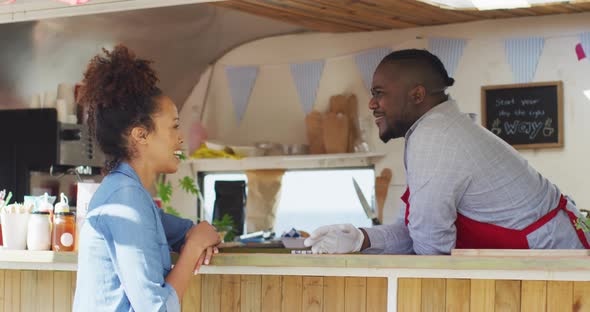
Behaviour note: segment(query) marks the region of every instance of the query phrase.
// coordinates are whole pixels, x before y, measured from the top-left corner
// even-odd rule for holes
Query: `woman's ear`
[[[138,144],[144,145],[147,144],[147,138],[149,133],[148,133],[147,129],[146,129],[142,127],[133,127],[130,135],[133,141],[134,141]]]

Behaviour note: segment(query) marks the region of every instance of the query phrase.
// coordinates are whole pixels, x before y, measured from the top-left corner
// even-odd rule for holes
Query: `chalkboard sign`
[[[482,87],[482,125],[517,149],[563,147],[563,89],[561,80],[556,82],[549,82],[526,84],[506,85],[486,86]]]

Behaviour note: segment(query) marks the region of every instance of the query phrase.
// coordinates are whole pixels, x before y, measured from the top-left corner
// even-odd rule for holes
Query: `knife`
[[[375,215],[373,211],[369,205],[357,182],[354,178],[355,177],[352,178],[354,187],[358,198],[368,218],[371,219],[373,225],[379,225],[381,224],[379,220]]]

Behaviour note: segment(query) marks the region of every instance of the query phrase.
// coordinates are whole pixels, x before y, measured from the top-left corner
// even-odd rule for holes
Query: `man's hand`
[[[312,253],[348,253],[360,251],[363,244],[364,238],[363,232],[351,224],[339,224],[337,225],[333,225],[323,226],[315,230],[304,242],[305,246],[312,247]]]

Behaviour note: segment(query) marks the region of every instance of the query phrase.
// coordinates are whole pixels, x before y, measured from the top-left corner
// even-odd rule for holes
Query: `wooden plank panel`
[[[21,271],[15,270],[5,270],[4,301],[4,311],[11,312],[17,312],[21,311],[20,307],[21,287]]]
[[[282,312],[298,312],[302,311],[302,276],[282,276]]]
[[[69,272],[71,284],[70,291],[70,296],[71,302],[73,305],[74,300],[76,287],[77,281],[77,272],[75,271],[71,271]]]
[[[540,16],[549,14],[570,13],[588,11],[588,7],[584,3],[545,5],[538,5],[528,8],[476,11],[478,10],[450,10],[444,9],[414,0],[374,0],[352,1],[324,0],[268,0],[264,1],[252,0],[233,0],[212,3],[216,5],[292,23],[312,29],[322,31],[356,31],[386,29],[397,29],[420,26],[426,26],[457,23],[494,18],[505,18],[527,16]]]
[[[38,311],[43,312],[48,310],[48,307],[53,307],[54,295],[54,271],[38,271],[37,278],[37,296],[39,296],[35,299],[39,302]]]
[[[53,277],[53,292],[54,296],[53,305],[53,311],[71,311],[72,306],[73,302],[71,294],[74,287],[72,286],[75,280],[75,276],[70,272],[59,271],[55,271]]]
[[[241,292],[240,289],[241,279],[240,275],[231,275],[221,275],[221,289],[223,290],[221,293],[221,306],[220,308],[221,312],[234,312],[240,310],[240,296]]]
[[[446,312],[470,312],[470,280],[466,279],[447,279],[446,292]]]
[[[387,287],[388,283],[387,278],[377,277],[367,277],[367,290],[366,292],[367,296],[367,300],[366,311],[377,312],[383,312],[387,311]]]
[[[38,298],[37,275],[38,271],[26,270],[22,270],[21,273],[21,280],[20,284],[21,288],[20,293],[21,295],[19,299],[20,303],[20,307],[21,311],[29,312],[30,311],[38,311],[39,308],[37,300],[31,300],[31,298]]]
[[[324,279],[324,287],[323,291],[324,297],[324,305],[323,312],[339,312],[344,311],[345,307],[344,308],[345,281],[344,277],[330,277],[326,276]]]
[[[547,312],[554,312],[573,311],[573,282],[567,281],[547,281]]]
[[[417,278],[398,278],[398,300],[397,304],[398,312],[406,312],[421,311],[421,280]]]
[[[521,312],[546,312],[547,294],[547,281],[526,281],[522,281],[521,288]]]
[[[265,275],[261,277],[262,281],[262,287],[261,310],[263,312],[281,312],[282,292],[282,280],[281,276],[271,276]]]
[[[350,312],[361,312],[366,311],[366,277],[345,277],[345,311]]]
[[[256,6],[251,4],[239,2],[220,1],[218,2],[212,2],[211,5],[213,5],[226,8],[240,11],[252,14],[281,20],[281,21],[297,25],[318,31],[327,32],[342,32],[359,31],[356,28],[312,19],[290,14],[279,14],[274,10]]]
[[[446,280],[444,279],[424,278],[421,282],[421,311],[426,312],[444,312],[446,305]]]
[[[241,312],[257,312],[261,310],[262,282],[262,277],[259,275],[241,275],[241,289],[240,287],[241,294]]]
[[[296,0],[298,1],[282,0],[287,3],[291,9],[300,9],[307,12],[317,12],[318,16],[328,16],[352,22],[358,23],[362,25],[366,25],[375,29],[387,29],[392,28],[417,26],[416,24],[412,24],[388,18],[383,14],[379,14],[370,16],[364,16],[368,12],[365,10],[358,10],[356,14],[349,14],[350,10],[350,7],[342,7],[341,3],[335,3],[327,1],[313,0]]]
[[[182,312],[201,312],[201,294],[202,290],[201,286],[202,280],[202,275],[198,274],[198,275],[192,277],[188,288],[183,297],[182,304]]]
[[[472,279],[471,282],[470,303],[470,307],[471,311],[486,312],[493,312],[495,309],[495,280],[488,280]]]
[[[201,277],[202,281],[201,290],[201,312],[220,312],[221,300],[221,275],[211,274],[203,274]]]
[[[521,282],[518,280],[496,280],[495,303],[495,311],[510,312],[519,312],[521,307],[520,303],[521,291]]]
[[[303,311],[310,312],[323,312],[323,277],[303,277],[303,286],[302,303],[302,307]]]
[[[5,299],[4,301],[5,293],[5,270],[0,270],[0,312],[2,312],[6,311],[4,307],[4,305]]]
[[[573,299],[574,311],[590,311],[590,282],[574,282]]]

